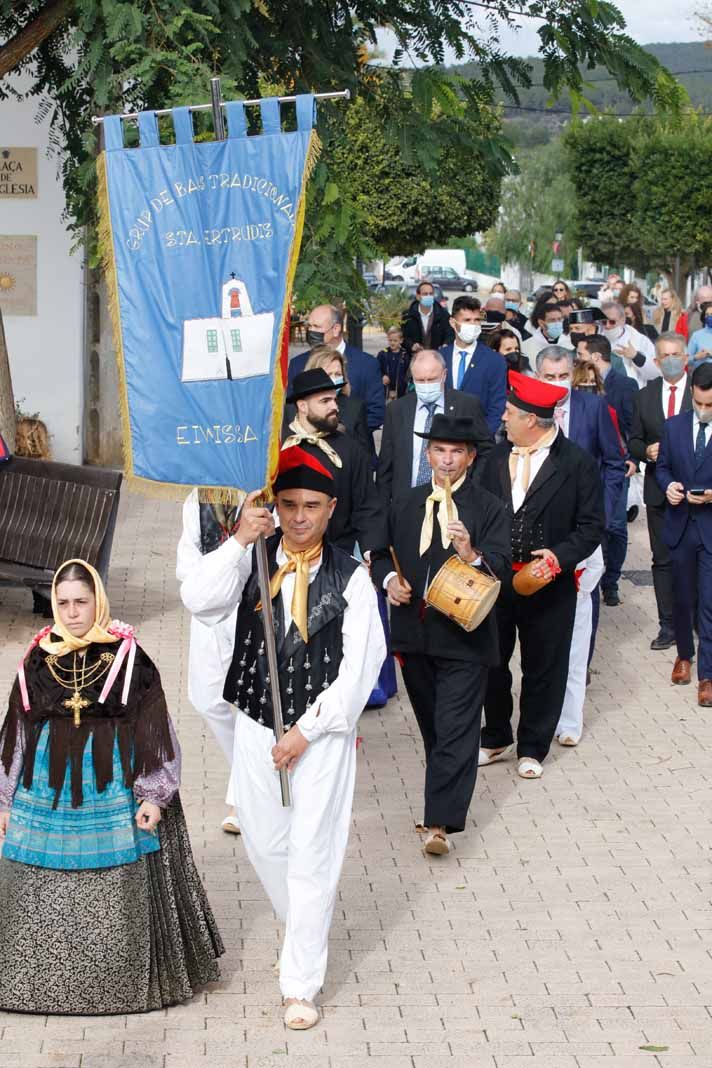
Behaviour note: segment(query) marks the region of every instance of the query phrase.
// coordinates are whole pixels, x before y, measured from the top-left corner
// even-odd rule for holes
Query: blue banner
[[[171,113],[176,144],[160,144],[157,116],[149,111],[138,116],[140,147],[125,148],[123,122],[117,115],[104,118],[105,149],[99,160],[100,240],[106,271],[120,374],[127,477],[157,483],[252,491],[266,486],[278,452],[284,388],[279,357],[303,224],[305,184],[316,152],[313,96],[297,99],[297,130],[283,134],[278,99],[261,101],[262,134],[248,135],[245,109],[240,101],[225,104],[228,139],[195,144],[190,109],[178,108]]]

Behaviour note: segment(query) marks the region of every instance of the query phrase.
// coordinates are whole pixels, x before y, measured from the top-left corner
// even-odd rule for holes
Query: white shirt
[[[531,336],[522,342],[521,349],[524,355],[526,355],[533,367],[534,366],[537,354],[546,346],[552,343],[542,332],[539,328],[535,328]],[[560,343],[557,340],[556,344]]]
[[[334,348],[342,355],[345,353],[346,343],[344,337],[342,336],[339,342],[336,346],[331,346]]]
[[[552,442],[549,446],[540,449],[530,455],[530,473],[529,486],[525,488],[523,482],[523,477],[525,466],[525,456],[517,455],[517,464],[515,476],[512,482],[512,503],[514,512],[517,512],[522,505],[528,491],[549,455]]]
[[[565,437],[569,438],[570,410],[570,400],[571,394],[569,393],[566,399],[561,404],[556,406],[559,411],[563,411],[564,415],[563,421],[560,425],[557,421],[556,425],[562,430]]]
[[[618,355],[616,348],[629,344],[633,346],[637,353],[645,357],[645,364],[639,368],[632,360],[625,357],[621,357],[626,375],[636,381],[640,389],[650,381],[661,376],[661,372],[654,362],[655,350],[653,342],[644,334],[626,324],[620,337],[610,341],[612,351]]]
[[[432,308],[425,316],[419,307],[419,312],[421,320],[422,330],[423,339],[425,340],[428,332],[428,328],[433,312]]]
[[[667,418],[668,409],[671,385],[675,386],[674,401],[674,415],[679,414],[681,410],[682,400],[685,391],[686,381],[686,377],[684,374],[679,381],[671,384],[667,380],[663,379],[662,392],[662,406],[664,418]]]
[[[348,581],[343,596],[347,603],[343,618],[343,653],[337,676],[326,690],[321,691],[297,723],[304,737],[310,742],[323,733],[349,733],[354,729],[378,676],[387,652],[376,594],[365,567],[359,566]],[[188,575],[181,587],[182,602],[197,619],[211,628],[227,618],[238,608],[244,587],[252,571],[252,546],[245,548],[231,536],[219,549],[203,557],[204,565],[201,576]],[[285,627],[292,625],[291,606],[295,575],[291,573],[285,576],[281,587]],[[310,569],[310,584],[322,564],[320,559]],[[278,564],[287,561],[279,547],[277,555]]]
[[[464,368],[465,375],[470,366],[479,338],[467,345],[458,342],[457,337],[453,343],[452,373],[453,385],[456,388],[459,377],[460,368],[462,357],[462,353],[466,352]]]
[[[428,411],[426,406],[422,402],[417,401],[413,430],[411,488],[415,486],[419,469],[421,453],[426,444],[426,440],[416,434],[424,432]],[[436,403],[433,415],[444,413],[444,391],[441,391],[440,396]]]

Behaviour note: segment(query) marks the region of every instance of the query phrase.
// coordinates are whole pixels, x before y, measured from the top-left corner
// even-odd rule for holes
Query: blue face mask
[[[431,308],[434,303],[434,295],[432,294],[420,296],[419,301],[422,307],[427,308]]]
[[[557,321],[546,324],[545,330],[548,337],[552,340],[556,340],[561,337],[563,330],[563,321]]]
[[[704,326],[709,329],[712,329],[712,314],[706,314],[704,320]]]
[[[337,377],[331,376],[338,395],[345,383],[343,377]]]
[[[415,381],[414,386],[418,399],[422,403],[431,403],[437,401],[440,397],[442,389],[442,385],[439,381],[434,383],[428,382],[420,383]]]
[[[519,311],[519,305],[514,301],[505,301],[505,309],[513,311]]]

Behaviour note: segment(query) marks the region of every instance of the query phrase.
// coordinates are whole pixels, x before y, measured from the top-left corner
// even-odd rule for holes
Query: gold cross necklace
[[[75,727],[79,727],[81,723],[81,714],[83,710],[91,706],[92,702],[81,695],[82,691],[88,686],[96,682],[107,673],[114,659],[114,655],[108,652],[102,653],[98,662],[89,670],[87,679],[86,655],[81,656],[81,673],[77,667],[77,652],[73,657],[73,664],[71,675],[68,669],[59,664],[56,656],[49,656],[46,662],[53,679],[61,686],[66,689],[73,690],[72,696],[62,702],[63,707],[72,712]],[[62,679],[60,672],[66,672],[67,680]]]

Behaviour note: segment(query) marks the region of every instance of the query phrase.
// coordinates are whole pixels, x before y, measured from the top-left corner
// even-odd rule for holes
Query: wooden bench
[[[15,457],[0,465],[0,586],[24,586],[32,590],[35,612],[47,613],[53,574],[66,559],[81,558],[93,565],[106,581],[118,508],[122,474],[114,470]]]

